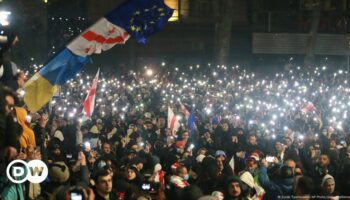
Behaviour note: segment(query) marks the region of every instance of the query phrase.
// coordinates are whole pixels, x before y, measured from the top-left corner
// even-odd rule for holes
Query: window
[[[174,12],[172,16],[169,20],[170,21],[177,21],[183,18],[187,18],[189,14],[189,0],[165,0],[165,4],[169,6],[170,8],[174,9]]]

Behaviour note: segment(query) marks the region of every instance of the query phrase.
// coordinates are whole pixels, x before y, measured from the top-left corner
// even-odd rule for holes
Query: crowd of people
[[[7,200],[40,199],[95,200],[192,199],[234,200],[314,199],[350,199],[350,172],[349,121],[347,114],[350,107],[350,90],[348,80],[348,71],[321,66],[311,69],[288,64],[281,72],[256,74],[238,66],[195,65],[186,67],[177,67],[163,63],[158,67],[149,67],[119,75],[101,72],[96,95],[96,103],[92,117],[88,119],[82,112],[83,103],[93,78],[83,72],[67,83],[52,100],[39,111],[32,114],[23,101],[25,80],[33,73],[18,69],[7,54],[7,49],[17,41],[17,36],[8,31],[7,42],[0,44],[0,150],[0,198]],[[48,177],[41,183],[27,182],[14,184],[7,175],[7,166],[14,160],[28,161],[41,159],[48,167]]]
[[[238,66],[193,66],[178,68],[163,63],[159,68],[146,67],[138,72],[131,71],[121,76],[101,73],[98,84],[95,109],[91,119],[86,119],[81,111],[84,99],[92,81],[92,76],[78,74],[75,80],[70,80],[44,108],[36,113],[31,113],[22,100],[25,75],[23,71],[16,72],[14,67],[8,67],[12,76],[2,77],[1,95],[1,169],[0,192],[2,199],[140,199],[297,199],[350,199],[350,159],[348,115],[350,92],[347,71],[330,69],[325,66],[308,70],[294,65],[271,75],[254,74]],[[45,162],[49,168],[48,178],[40,184],[26,182],[22,184],[12,183],[6,176],[6,166],[14,159],[29,160],[39,159]],[[168,109],[173,111],[180,126],[174,129],[168,118]],[[190,128],[188,123],[189,113],[195,116],[195,128]]]

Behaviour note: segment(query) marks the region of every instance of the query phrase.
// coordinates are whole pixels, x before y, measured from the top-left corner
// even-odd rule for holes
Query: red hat
[[[176,169],[180,166],[180,163],[179,162],[175,162],[172,166],[171,164],[171,168],[175,170]]]
[[[175,145],[177,148],[181,148],[182,146],[182,149],[185,145],[185,142],[183,141],[177,141],[175,144]]]
[[[253,154],[254,153],[260,155],[263,153],[259,150],[256,150],[251,153]]]

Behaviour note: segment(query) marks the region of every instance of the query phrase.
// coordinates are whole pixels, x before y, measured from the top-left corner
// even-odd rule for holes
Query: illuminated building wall
[[[189,0],[165,0],[164,2],[170,7],[175,10],[174,11],[173,15],[170,19],[170,21],[178,21],[182,19],[186,19],[189,15]]]
[[[99,1],[93,0],[89,0],[88,13],[89,11],[89,19],[90,21],[94,21],[98,19],[113,8],[117,6],[119,4],[123,2],[123,0],[105,0]],[[170,7],[175,10],[173,16],[170,20],[171,21],[179,21],[179,20],[188,18],[189,14],[189,1],[191,0],[164,0],[165,3]]]

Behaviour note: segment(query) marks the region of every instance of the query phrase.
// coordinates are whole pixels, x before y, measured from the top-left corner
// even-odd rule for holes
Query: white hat
[[[259,156],[254,154],[252,156],[251,154],[248,158],[248,160],[250,159],[254,159],[257,163],[260,159]]]
[[[162,166],[158,163],[154,166],[154,173],[159,172],[157,171],[162,170]]]
[[[255,186],[254,179],[252,175],[248,172],[244,172],[240,177],[241,181],[248,185],[250,188],[254,188]]]
[[[215,191],[210,195],[216,198],[218,200],[223,200],[224,198],[224,194],[222,192],[218,191]]]
[[[94,125],[90,130],[91,133],[95,134],[99,134],[99,132],[97,126]]]
[[[147,112],[144,114],[145,118],[151,118],[152,116],[153,115],[149,112]]]
[[[328,174],[324,176],[322,180],[321,186],[323,187],[327,180],[331,179],[334,183],[335,182],[334,177]]]
[[[203,160],[206,156],[202,154],[201,154],[196,157],[196,161],[199,163],[202,163]]]

